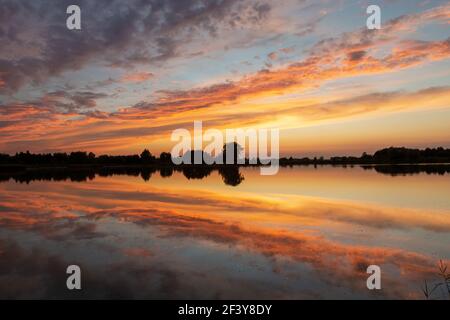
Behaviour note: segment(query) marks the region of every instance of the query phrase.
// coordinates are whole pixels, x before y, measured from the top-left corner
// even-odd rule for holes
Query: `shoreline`
[[[172,164],[164,164],[156,163],[154,164],[122,164],[124,165],[116,164],[69,164],[63,165],[59,164],[51,165],[37,165],[15,164],[0,164],[0,171],[4,169],[24,169],[28,170],[49,169],[61,170],[70,169],[99,169],[104,168],[108,169],[121,168],[174,168],[194,167],[217,168],[249,167],[262,167],[270,165],[258,164],[214,164],[210,165],[206,164],[182,164],[178,165]],[[434,162],[404,163],[366,163],[362,162],[336,163],[326,162],[315,162],[303,163],[299,162],[285,163],[280,162],[280,167],[297,166],[333,166],[337,167],[342,166],[450,166],[450,162],[440,162],[432,163]]]

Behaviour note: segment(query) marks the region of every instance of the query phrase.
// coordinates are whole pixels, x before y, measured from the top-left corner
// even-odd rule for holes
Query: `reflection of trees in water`
[[[237,186],[242,183],[242,182],[245,178],[244,177],[240,172],[238,166],[223,166],[218,169],[219,173],[222,177],[223,182],[227,185],[233,186]]]
[[[164,167],[160,169],[160,176],[164,178],[171,177],[173,174],[173,168],[171,167]]]
[[[34,170],[19,172],[12,173],[8,174],[2,173],[0,175],[0,181],[8,181],[12,178],[15,182],[22,183],[29,183],[33,181],[64,181],[69,180],[73,182],[82,182],[95,179],[96,175],[102,176],[106,176],[105,174],[94,170],[63,170]]]
[[[146,168],[142,169],[140,174],[143,180],[145,181],[149,181],[151,177],[156,171],[156,169],[150,168]]]
[[[217,170],[226,185],[237,186],[243,182],[244,176],[239,172],[240,167],[235,165],[214,166],[202,165],[190,165],[177,167],[170,166],[154,167],[115,167],[65,168],[36,169],[28,170],[18,167],[10,168],[0,171],[0,182],[12,179],[17,182],[22,183],[29,183],[32,181],[63,181],[82,182],[95,179],[96,176],[105,177],[117,175],[125,175],[137,177],[141,176],[144,181],[149,181],[154,173],[159,172],[161,177],[166,178],[171,177],[174,171],[180,172],[188,179],[203,179],[209,176],[213,171]],[[428,174],[436,174],[441,175],[450,174],[450,165],[365,165],[361,167],[366,170],[374,170],[378,173],[383,174],[388,174],[393,176],[410,175],[423,173]]]
[[[418,174],[422,173],[431,174],[445,175],[450,173],[450,165],[442,164],[444,165],[366,165],[361,167],[366,170],[374,170],[378,173],[385,174],[393,176],[410,175]]]
[[[221,166],[217,168],[218,172],[222,178],[223,182],[227,185],[234,186],[241,184],[245,177],[240,173],[238,166],[229,166]],[[186,178],[191,179],[202,179],[208,177],[214,169],[212,167],[204,166],[197,166],[187,166],[182,169],[183,174]]]
[[[192,166],[187,166],[183,167],[182,172],[185,177],[190,180],[193,179],[202,179],[210,175],[213,170],[211,167],[200,165],[190,165]]]
[[[217,168],[218,172],[222,178],[223,182],[227,185],[233,186],[237,186],[243,182],[244,177],[239,170],[239,166],[230,165],[228,166],[221,166]],[[188,179],[202,179],[208,177],[215,169],[211,167],[207,166],[198,166],[194,165],[192,166],[187,166],[182,169],[183,175]]]
[[[6,173],[0,171],[0,181],[8,181],[12,178],[15,182],[22,183],[29,183],[33,181],[63,181],[82,182],[95,179],[96,176],[107,177],[117,175],[125,175],[137,177],[141,177],[145,181],[149,181],[155,172],[159,171],[161,177],[165,178],[172,177],[174,170],[179,171],[188,179],[203,179],[209,176],[214,170],[218,170],[224,183],[228,185],[235,186],[239,185],[244,179],[243,175],[239,171],[239,166],[225,166],[217,168],[203,165],[190,165],[192,166],[174,167],[163,167],[159,168],[153,167],[146,167],[142,168],[136,167],[113,167],[91,168],[63,168],[41,169],[18,171]]]
[[[116,166],[95,168],[94,167],[34,169],[27,170],[19,167],[3,168],[0,172],[0,182],[12,179],[17,182],[22,183],[29,183],[32,181],[63,181],[82,182],[95,179],[96,176],[105,177],[117,175],[125,175],[137,177],[141,176],[144,181],[149,181],[154,173],[159,172],[161,177],[166,178],[171,177],[174,171],[180,172],[188,179],[203,179],[209,176],[213,171],[217,170],[226,185],[237,186],[243,182],[244,177],[240,172],[240,167],[235,165],[212,166],[204,165],[186,165],[188,166],[136,167],[126,167]],[[423,173],[428,174],[436,174],[441,175],[450,174],[450,165],[365,165],[361,167],[366,170],[375,170],[377,173],[395,176],[410,175]]]

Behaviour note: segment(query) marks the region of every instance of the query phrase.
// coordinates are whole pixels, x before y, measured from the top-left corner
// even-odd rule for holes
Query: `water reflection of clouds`
[[[171,287],[177,283],[187,296],[213,298],[213,292],[221,297],[232,297],[237,292],[230,285],[237,276],[233,271],[236,265],[248,265],[247,256],[258,256],[263,267],[264,277],[252,280],[246,277],[247,286],[241,297],[271,297],[267,290],[263,294],[259,287],[266,277],[274,289],[273,297],[292,297],[307,292],[311,296],[325,294],[318,289],[321,285],[333,287],[329,292],[338,295],[338,286],[357,296],[369,294],[365,288],[365,266],[375,263],[393,271],[383,277],[385,286],[384,297],[405,297],[418,294],[410,286],[433,274],[435,260],[415,248],[401,249],[394,243],[383,246],[349,243],[351,229],[358,225],[370,229],[383,231],[397,229],[407,233],[419,227],[430,234],[445,233],[450,229],[449,216],[444,212],[424,213],[419,210],[401,210],[293,196],[227,195],[205,190],[201,192],[171,187],[167,189],[133,183],[133,180],[107,179],[83,184],[42,182],[26,186],[2,184],[1,202],[0,237],[25,231],[34,233],[45,239],[89,250],[106,250],[124,259],[103,266],[114,270],[120,274],[113,282],[102,276],[98,278],[97,273],[104,273],[97,264],[92,270],[91,280],[99,291],[92,291],[92,296],[102,295],[103,281],[114,287],[109,292],[120,297],[135,296],[134,290],[140,287],[156,263],[160,278],[154,283],[150,281],[141,292],[148,297],[169,297],[177,291]],[[222,256],[233,252],[228,264],[214,265],[215,271],[204,267],[203,273],[220,271],[208,288],[205,284],[203,293],[194,290],[196,282],[206,275],[195,274],[199,263],[195,258],[169,254],[166,250],[156,250],[163,243],[173,251],[181,243],[185,251],[210,252],[208,256]],[[19,253],[7,253],[29,263],[30,258],[21,244],[21,240],[18,236],[13,242],[3,240],[2,256],[11,250]],[[300,280],[297,287],[288,287],[281,279],[294,274],[306,276],[315,280]],[[28,273],[39,280],[41,271],[50,277],[54,270],[41,270],[42,264]],[[36,244],[29,248],[40,258],[45,255],[45,249]],[[55,259],[55,265],[64,265],[62,253],[45,259]],[[334,233],[343,233],[339,238],[322,230],[334,228]],[[7,277],[11,268],[4,265],[2,277]],[[342,231],[335,227],[336,222],[347,226]],[[123,244],[115,243],[111,236],[123,240]],[[128,241],[134,238],[142,238],[138,244]],[[126,287],[120,294],[113,289]],[[133,224],[137,229],[130,229]],[[167,283],[161,284],[164,278]]]

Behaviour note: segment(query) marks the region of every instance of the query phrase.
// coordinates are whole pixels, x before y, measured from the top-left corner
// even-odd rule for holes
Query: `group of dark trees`
[[[359,157],[346,156],[338,157],[332,157],[328,159],[322,158],[304,158],[300,159],[288,158],[284,158],[280,159],[280,165],[306,165],[311,164],[318,165],[335,164],[335,165],[358,164],[425,164],[450,163],[450,149],[446,149],[441,147],[437,148],[428,148],[423,150],[417,149],[412,149],[401,147],[390,147],[377,151],[372,155],[364,153]]]
[[[151,166],[153,165],[162,166],[160,165],[169,166],[173,165],[172,156],[169,152],[162,152],[159,157],[154,156],[147,148],[139,155],[103,155],[97,156],[91,152],[84,152],[80,151],[68,153],[55,153],[35,154],[28,152],[21,152],[14,155],[0,154],[0,165],[15,165],[45,167],[65,166],[76,165],[121,166]],[[237,163],[238,156],[242,151],[242,147],[235,143],[228,145],[224,145],[223,150],[218,157],[226,158],[227,150],[232,150],[234,157],[234,163]],[[189,158],[191,163],[194,163],[194,158],[199,156],[203,160],[201,164],[205,164],[202,157],[208,157],[213,160],[213,157],[201,151],[189,151],[184,154],[182,158]]]
[[[108,155],[103,155],[97,156],[91,152],[52,153],[42,154],[33,154],[29,152],[21,152],[14,155],[0,154],[0,168],[19,166],[53,167],[62,166],[82,165],[103,166],[174,166],[172,161],[171,154],[166,152],[161,153],[159,157],[154,156],[150,151],[146,149],[139,155],[116,156]],[[302,165],[313,164],[317,165],[326,164],[412,164],[427,163],[431,164],[440,163],[450,163],[450,149],[438,148],[428,148],[424,150],[392,147],[377,151],[372,155],[365,153],[360,157],[345,156],[341,157],[332,157],[328,159],[322,158],[280,158],[280,165]],[[240,146],[235,145],[234,156],[236,164],[237,155],[240,151]],[[191,151],[192,164],[196,153],[203,155],[203,151]],[[218,156],[226,157],[225,146],[223,152]],[[249,164],[249,160],[245,159],[245,164]]]
[[[35,154],[30,153],[29,151],[17,153],[14,155],[0,154],[0,164],[38,166],[55,166],[78,165],[140,165],[163,164],[171,164],[171,157],[170,153],[162,152],[159,158],[152,155],[150,151],[146,149],[139,155],[127,155],[121,156],[103,155],[97,156],[91,152],[85,152],[57,153]]]

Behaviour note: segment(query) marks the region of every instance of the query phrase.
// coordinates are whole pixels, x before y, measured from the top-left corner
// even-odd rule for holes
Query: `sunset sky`
[[[175,143],[170,141],[171,132],[178,128],[193,129],[193,120],[203,120],[205,128],[280,128],[280,152],[282,156],[300,156],[353,154],[357,155],[393,145],[415,147],[450,146],[450,1],[428,0],[191,0],[68,1],[64,0],[28,1],[0,0],[0,153],[14,153],[19,151],[44,152],[84,150],[97,153],[124,154],[139,153],[146,147],[154,154],[170,150]],[[382,10],[382,30],[366,29],[366,9],[369,4],[378,4]],[[71,3],[81,6],[82,30],[68,30],[66,26],[66,9]]]

